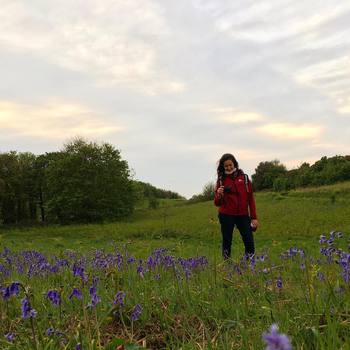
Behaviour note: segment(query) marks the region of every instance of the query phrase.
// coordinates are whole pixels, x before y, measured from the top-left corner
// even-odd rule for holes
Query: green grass
[[[319,235],[335,230],[344,232],[345,237],[338,240],[343,249],[347,249],[350,226],[350,184],[341,184],[324,188],[293,191],[286,193],[256,193],[256,200],[260,226],[255,236],[257,254],[268,253],[268,259],[253,266],[240,261],[244,249],[238,233],[234,236],[233,262],[226,264],[222,262],[220,254],[221,236],[217,216],[217,210],[211,202],[193,204],[165,202],[156,210],[139,209],[126,221],[101,224],[2,229],[0,239],[1,248],[8,247],[16,254],[23,250],[38,250],[49,256],[66,257],[67,251],[76,250],[78,255],[72,261],[83,257],[90,261],[96,256],[95,248],[104,249],[106,253],[114,253],[116,244],[124,258],[133,255],[137,260],[118,269],[114,266],[97,270],[89,266],[86,270],[87,284],[72,275],[70,266],[55,275],[29,277],[14,270],[10,277],[0,275],[0,285],[7,287],[12,280],[21,280],[38,313],[34,326],[38,350],[74,349],[77,342],[82,342],[86,350],[108,349],[107,344],[117,338],[116,342],[144,343],[148,348],[185,349],[264,349],[261,334],[267,331],[272,323],[278,323],[282,332],[287,333],[293,341],[294,349],[350,349],[348,334],[350,327],[350,286],[342,280],[340,264],[329,261],[319,254]],[[24,298],[24,290],[19,297],[12,296],[8,302],[0,298],[0,348],[5,349],[35,349],[30,321],[20,318],[20,298]],[[180,257],[207,256],[209,265],[192,269],[188,279],[179,262],[172,269],[160,264],[141,275],[136,272],[139,258],[147,259],[153,248],[166,247],[174,258]],[[86,310],[93,276],[99,276],[97,290],[102,300],[95,310]],[[49,289],[58,289],[62,294],[63,315],[59,318],[59,310],[44,297]],[[306,259],[299,254],[282,261],[279,255],[291,247],[305,248]],[[117,290],[126,292],[125,306],[122,310],[112,305]],[[74,286],[83,289],[84,300],[71,302],[67,298]],[[45,336],[45,330],[50,326],[65,332],[66,343],[59,337]],[[134,323],[130,320],[131,311],[138,302],[143,307],[140,319]],[[12,345],[1,338],[8,331],[16,331],[16,343]],[[283,281],[283,289],[275,287],[278,277]],[[324,281],[317,278],[319,271],[325,275]],[[0,264],[13,264],[5,260],[0,257]],[[147,260],[143,260],[142,265],[147,268]]]
[[[153,248],[159,246],[169,246],[184,254],[207,253],[217,246],[220,240],[220,232],[217,220],[217,211],[212,202],[189,204],[183,201],[163,201],[158,209],[138,209],[133,216],[124,221],[111,223],[99,224],[58,226],[4,229],[0,230],[0,245],[21,249],[42,249],[46,251],[53,251],[72,247],[83,250],[108,246],[111,241],[132,243],[133,248],[139,253],[147,254]],[[317,245],[317,238],[320,234],[336,230],[348,232],[350,228],[350,182],[321,188],[293,191],[283,194],[269,192],[256,194],[257,209],[260,226],[255,236],[257,250],[272,249],[273,247],[284,248],[295,244],[305,247],[313,247]],[[235,255],[242,251],[242,245],[239,234],[235,232],[234,243]],[[336,192],[335,200],[332,196]]]

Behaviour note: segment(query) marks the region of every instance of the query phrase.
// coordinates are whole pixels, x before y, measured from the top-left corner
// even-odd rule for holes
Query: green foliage
[[[273,190],[279,192],[284,191],[288,191],[290,189],[290,185],[287,178],[276,178],[273,182]]]
[[[329,158],[323,157],[312,165],[305,163],[301,164],[298,168],[287,171],[284,165],[280,164],[279,161],[267,162],[263,162],[256,168],[256,172],[252,177],[253,185],[256,190],[272,189],[275,191],[283,191],[301,187],[315,186],[319,186],[332,184],[350,179],[350,156],[335,156]]]
[[[189,203],[203,202],[213,200],[215,195],[215,183],[213,182],[209,182],[205,184],[201,193],[197,195],[193,195],[189,200]]]
[[[133,211],[137,196],[127,162],[121,159],[120,152],[108,143],[98,144],[78,138],[65,145],[63,151],[48,153],[37,156],[30,153],[22,153],[12,152],[0,154],[0,223],[7,224],[25,224],[29,222],[57,222],[61,223],[82,222],[88,222],[115,219],[130,215]]]
[[[134,181],[134,185],[140,199],[145,198],[150,199],[148,198],[167,199],[183,199],[183,197],[177,193],[172,191],[157,188],[151,184],[140,181]]]
[[[279,160],[260,162],[258,166],[255,170],[255,172],[252,176],[252,182],[254,189],[258,191],[266,189],[272,189],[274,181],[278,178],[285,174],[287,171],[286,167],[282,164],[281,164]]]
[[[56,160],[50,164],[46,170],[48,220],[62,223],[79,222],[90,222],[108,219],[116,219],[130,214],[133,210],[135,199],[132,183],[127,162],[121,159],[120,152],[111,145],[106,143],[100,145],[80,139],[76,139],[66,145]]]
[[[160,203],[159,199],[155,197],[150,197],[149,200],[149,208],[152,209],[157,209],[159,207]]]
[[[36,195],[37,197],[36,186],[35,171],[34,167],[35,157],[32,153],[25,153],[9,152],[9,153],[0,153],[0,220],[6,224],[15,224],[21,222],[25,222],[34,221],[36,218]]]

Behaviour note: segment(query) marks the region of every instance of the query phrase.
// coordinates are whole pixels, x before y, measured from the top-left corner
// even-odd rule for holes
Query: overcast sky
[[[278,159],[290,169],[306,161],[312,163],[323,156],[350,155],[350,0],[345,0],[270,0],[266,1],[236,0],[56,0],[0,0],[0,153],[12,150],[32,152],[38,154],[61,149],[66,141],[78,135],[94,141],[111,142],[134,171],[136,178],[161,188],[173,190],[188,197],[200,192],[204,184],[215,179],[216,164],[221,155],[228,152],[235,154],[242,169],[251,175],[260,161]]]

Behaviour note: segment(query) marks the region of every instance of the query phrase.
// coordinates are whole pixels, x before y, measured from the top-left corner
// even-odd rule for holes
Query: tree
[[[0,193],[1,215],[1,219],[4,224],[11,224],[16,223],[17,218],[16,211],[16,194],[19,181],[18,176],[19,172],[17,154],[17,152],[11,152],[7,153],[0,153]]]
[[[77,222],[89,222],[107,219],[115,219],[128,215],[133,211],[135,199],[130,172],[127,162],[121,159],[120,152],[107,142],[100,145],[78,138],[65,145],[59,156],[53,161],[49,163],[46,170],[47,202],[48,217],[50,221],[58,221],[62,223]]]
[[[33,166],[36,158],[34,154],[26,152],[27,153],[19,153],[11,151],[11,152],[0,154],[0,217],[3,224],[10,224],[23,223],[36,220],[36,196],[34,170]]]
[[[198,202],[202,202],[206,201],[213,200],[215,195],[215,183],[213,182],[209,182],[205,184],[201,193],[197,195],[193,195],[189,200],[189,202],[193,203]]]
[[[213,182],[209,182],[205,184],[202,191],[203,200],[207,201],[212,200],[214,199],[215,193],[215,183]]]
[[[281,164],[279,160],[260,162],[258,166],[255,170],[255,172],[252,176],[252,183],[255,190],[272,189],[273,187],[274,180],[286,174],[287,172],[285,165]]]

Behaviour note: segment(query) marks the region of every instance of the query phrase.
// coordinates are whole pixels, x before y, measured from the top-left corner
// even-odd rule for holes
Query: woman
[[[219,207],[219,220],[221,225],[222,239],[222,254],[224,259],[230,258],[231,254],[231,249],[233,230],[236,225],[241,235],[245,248],[245,254],[248,256],[253,255],[255,251],[254,244],[253,231],[257,230],[258,224],[255,202],[251,183],[248,178],[239,167],[238,163],[233,155],[228,153],[223,155],[219,161],[217,172],[218,177],[215,192],[215,197],[214,201],[215,205]]]

